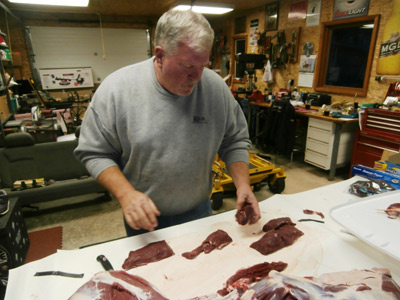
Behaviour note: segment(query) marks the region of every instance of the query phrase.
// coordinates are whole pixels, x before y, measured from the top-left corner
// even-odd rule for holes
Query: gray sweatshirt
[[[241,108],[220,76],[211,70],[205,68],[201,79],[190,96],[179,96],[171,94],[157,82],[152,58],[145,61],[125,67],[109,75],[98,88],[87,110],[82,123],[78,146],[75,151],[76,157],[81,160],[91,174],[95,178],[103,171],[112,166],[118,166],[134,188],[148,195],[155,203],[162,215],[175,215],[189,211],[207,200],[212,189],[212,165],[217,153],[227,165],[239,161],[248,162],[248,151],[250,144],[246,120]]]

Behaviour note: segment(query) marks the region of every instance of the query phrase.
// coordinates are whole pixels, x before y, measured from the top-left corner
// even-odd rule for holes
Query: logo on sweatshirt
[[[208,122],[207,121],[205,117],[203,116],[193,116],[193,123],[201,124],[204,123],[204,124]]]

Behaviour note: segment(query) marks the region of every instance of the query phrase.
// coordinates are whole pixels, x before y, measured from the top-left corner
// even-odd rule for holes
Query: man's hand
[[[245,205],[250,205],[254,213],[249,221],[248,219],[249,224],[253,224],[257,222],[261,217],[261,216],[257,200],[255,196],[250,187],[249,170],[247,163],[241,162],[233,162],[229,167],[229,174],[233,179],[237,192],[237,211],[239,212],[243,210]]]
[[[97,177],[97,181],[106,188],[109,192],[115,196],[121,205],[126,222],[131,227],[136,230],[143,229],[150,231],[154,230],[158,224],[156,217],[160,215],[159,211],[152,200],[145,194],[136,190],[125,177],[118,167],[113,166],[106,169]]]
[[[253,211],[253,214],[250,214],[251,218],[248,221],[249,224],[255,224],[261,217],[261,215],[257,199],[256,198],[250,187],[250,186],[246,187],[242,187],[238,189],[237,190],[237,200],[236,207],[238,212],[242,211],[246,205],[250,205]]]
[[[119,200],[126,221],[129,226],[136,230],[143,229],[150,231],[152,231],[158,226],[157,217],[160,213],[152,200],[146,195],[138,191],[135,190],[123,195]]]

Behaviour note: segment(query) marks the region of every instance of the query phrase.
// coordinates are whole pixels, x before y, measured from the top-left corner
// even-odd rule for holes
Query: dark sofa
[[[82,195],[92,193],[104,193],[107,198],[110,199],[108,192],[92,177],[89,174],[85,167],[73,156],[73,150],[78,146],[78,139],[59,142],[51,142],[35,144],[32,136],[29,133],[21,132],[9,134],[5,138],[5,147],[0,148],[0,189],[5,190],[10,197],[18,197],[21,206],[25,206],[35,203]],[[13,183],[18,180],[36,179],[39,178],[44,178],[46,182],[51,184],[34,188],[21,189],[17,190],[13,189]]]

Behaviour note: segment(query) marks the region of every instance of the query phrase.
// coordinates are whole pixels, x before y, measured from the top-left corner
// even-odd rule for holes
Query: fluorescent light
[[[49,5],[68,6],[74,6],[87,7],[89,3],[89,0],[7,0],[12,3],[27,4]]]
[[[192,9],[192,11],[204,14],[223,14],[231,11],[234,9],[233,5],[223,3],[203,2],[196,2],[192,5],[191,5],[186,1],[181,1],[172,9],[177,10],[188,10]]]

